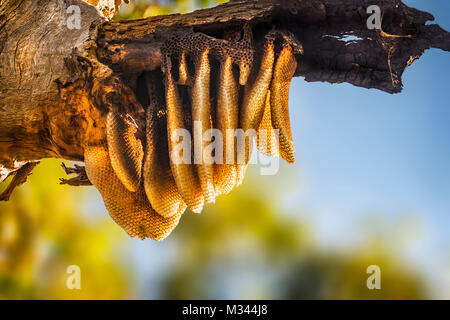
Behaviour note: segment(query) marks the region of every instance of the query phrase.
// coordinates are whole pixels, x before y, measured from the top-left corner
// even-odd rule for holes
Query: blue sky
[[[355,236],[352,232],[353,227],[367,214],[377,214],[392,220],[405,215],[419,220],[427,235],[421,247],[422,253],[450,252],[450,92],[450,54],[434,49],[426,51],[422,58],[409,67],[403,76],[404,90],[400,94],[392,95],[371,89],[358,88],[347,84],[307,83],[301,78],[296,78],[291,86],[290,108],[297,162],[295,166],[301,174],[302,181],[298,183],[295,197],[291,197],[290,204],[309,210],[323,241],[331,243],[351,241]],[[404,2],[408,5],[432,13],[436,18],[435,23],[450,31],[450,1],[441,0],[425,1],[411,0]]]

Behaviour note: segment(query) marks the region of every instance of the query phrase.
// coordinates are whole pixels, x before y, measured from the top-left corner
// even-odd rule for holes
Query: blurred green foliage
[[[175,235],[178,247],[176,260],[172,265],[172,270],[167,272],[165,299],[219,299],[223,298],[236,299],[417,299],[426,297],[421,276],[410,270],[395,246],[386,244],[374,238],[356,248],[350,248],[343,253],[339,251],[323,250],[315,244],[312,227],[306,222],[299,219],[299,215],[284,213],[274,202],[273,185],[267,189],[267,180],[276,177],[262,178],[253,173],[248,176],[246,182],[229,195],[219,198],[216,204],[207,208],[201,216],[190,214],[185,216]],[[369,265],[377,265],[381,268],[382,282],[382,290],[367,290],[366,281],[370,274],[365,273]]]
[[[186,212],[179,226],[167,240],[176,248],[175,258],[161,275],[159,297],[169,299],[382,299],[414,299],[427,297],[421,276],[409,270],[395,246],[389,246],[373,239],[357,248],[341,251],[323,251],[314,241],[313,227],[293,214],[282,211],[276,200],[276,182],[268,189],[267,182],[278,177],[259,177],[254,172],[249,174],[245,183],[230,194],[219,198],[200,215]],[[36,169],[27,184],[17,189],[9,202],[0,204],[0,299],[114,299],[139,297],[133,284],[136,277],[145,275],[136,273],[137,266],[122,264],[124,258],[134,243],[109,217],[103,206],[93,205],[89,196],[98,193],[91,187],[70,187],[56,184],[63,171],[58,169],[60,160],[44,160]],[[366,267],[373,264],[379,265],[382,271],[382,290],[368,290],[366,286]],[[80,266],[82,273],[82,290],[68,290],[65,284],[67,278],[66,269],[71,263]],[[156,261],[158,257],[146,257]]]
[[[128,4],[122,6],[120,12],[116,15],[115,20],[132,20],[146,18],[152,16],[175,13],[186,13],[196,9],[210,7],[227,1],[221,0],[165,0],[133,0]]]
[[[44,160],[29,178],[27,183],[15,190],[10,201],[0,204],[0,299],[83,299],[88,298],[107,299],[126,298],[128,277],[119,262],[120,240],[124,238],[121,232],[105,219],[89,219],[83,212],[80,205],[87,199],[89,193],[94,191],[93,187],[77,188],[59,185],[58,178],[65,176],[58,160]],[[68,290],[66,286],[66,268],[74,263],[82,269],[82,290]]]

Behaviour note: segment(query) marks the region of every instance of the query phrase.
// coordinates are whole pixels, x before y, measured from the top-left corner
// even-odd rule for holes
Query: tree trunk
[[[303,46],[304,54],[297,56],[298,66],[295,75],[304,77],[306,81],[347,82],[360,87],[375,88],[390,93],[400,92],[402,88],[401,78],[405,69],[427,49],[434,48],[450,51],[450,34],[436,25],[426,25],[427,21],[434,19],[431,15],[406,6],[399,0],[294,0],[290,1],[262,0],[236,0],[213,8],[180,15],[159,16],[135,21],[109,22],[102,18],[94,7],[80,0],[2,0],[0,7],[0,180],[27,162],[52,157],[83,161],[85,145],[105,140],[105,120],[107,111],[118,101],[122,105],[139,110],[139,77],[143,72],[160,68],[162,60],[161,46],[176,33],[201,32],[216,38],[223,38],[231,32],[250,26],[255,36],[265,33],[273,27],[291,32]],[[365,11],[372,4],[378,5],[383,13],[382,30],[369,30],[366,23],[369,16]],[[67,10],[73,4],[81,9],[80,28],[69,29],[68,20],[72,15]]]

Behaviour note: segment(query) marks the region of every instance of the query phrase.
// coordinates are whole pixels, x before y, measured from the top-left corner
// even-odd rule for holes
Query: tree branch
[[[296,76],[303,76],[308,81],[324,81],[332,83],[347,82],[360,87],[377,89],[391,93],[401,92],[402,86],[401,78],[405,69],[427,49],[435,47],[450,52],[450,34],[436,25],[426,25],[427,21],[434,20],[432,15],[406,6],[400,0],[375,0],[351,1],[319,0],[287,1],[261,0],[259,1],[232,1],[220,6],[183,15],[175,15],[161,16],[135,21],[105,23],[99,28],[98,45],[98,56],[101,61],[126,77],[143,70],[152,70],[160,66],[161,60],[160,48],[162,43],[175,32],[192,31],[201,32],[218,37],[223,36],[223,30],[243,29],[244,24],[249,24],[258,32],[269,28],[274,25],[292,32],[304,47],[304,55],[300,57]],[[369,16],[366,12],[367,7],[377,4],[383,12],[383,30],[369,30],[366,23]],[[393,37],[388,35],[408,35],[411,37]]]
[[[140,113],[139,78],[143,72],[160,68],[162,59],[161,48],[164,42],[176,33],[199,32],[221,39],[248,24],[256,36],[263,34],[274,26],[292,33],[304,49],[304,55],[297,55],[298,65],[295,75],[304,77],[306,81],[347,82],[360,87],[377,89],[390,93],[400,92],[402,88],[401,78],[405,69],[427,49],[435,47],[450,52],[450,34],[436,25],[425,25],[434,18],[429,14],[408,7],[398,0],[293,0],[289,1],[265,0],[236,0],[213,8],[182,15],[161,16],[135,21],[105,22],[93,7],[79,0],[38,2],[30,0],[4,0],[0,6],[0,116],[0,165],[9,170],[16,170],[16,161],[30,161],[51,157],[82,161],[85,146],[104,141],[106,111],[117,103]],[[368,30],[366,8],[375,3],[383,12],[383,30]],[[80,6],[82,14],[81,29],[69,30],[65,23],[68,17],[67,7],[74,4]]]
[[[8,201],[11,195],[15,188],[16,188],[27,181],[28,176],[31,175],[32,171],[39,162],[29,162],[24,165],[19,169],[13,173],[13,177],[11,181],[7,187],[0,195],[0,201]]]

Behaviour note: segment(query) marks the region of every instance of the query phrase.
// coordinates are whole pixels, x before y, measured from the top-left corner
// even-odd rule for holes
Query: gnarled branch
[[[19,169],[19,163],[53,157],[82,161],[85,147],[105,139],[106,115],[111,106],[119,104],[140,115],[140,77],[143,72],[160,68],[162,61],[161,46],[175,34],[198,32],[217,38],[223,38],[249,25],[255,36],[262,35],[273,27],[291,32],[304,49],[303,55],[297,55],[298,63],[295,75],[304,77],[308,81],[347,82],[360,87],[375,88],[390,93],[400,92],[402,88],[401,78],[405,69],[427,49],[434,48],[450,51],[450,34],[436,25],[426,25],[433,18],[430,14],[408,7],[399,0],[261,0],[235,0],[219,6],[182,15],[159,16],[136,21],[116,22],[104,21],[95,8],[80,0],[65,0],[41,2],[30,0],[4,0],[0,6],[0,109],[0,174],[4,174]],[[383,12],[382,30],[368,30],[366,7],[377,4]],[[72,30],[67,27],[68,9],[71,4],[81,7],[81,28]]]

